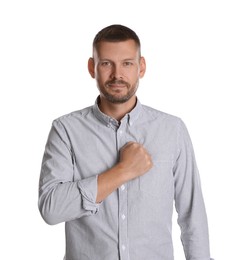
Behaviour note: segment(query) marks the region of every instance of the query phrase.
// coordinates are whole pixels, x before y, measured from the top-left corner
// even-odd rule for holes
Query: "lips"
[[[121,88],[128,87],[129,84],[123,81],[119,80],[117,81],[110,81],[106,83],[107,88],[108,87],[115,88]]]
[[[123,88],[127,86],[124,84],[107,84],[107,86],[114,88]]]

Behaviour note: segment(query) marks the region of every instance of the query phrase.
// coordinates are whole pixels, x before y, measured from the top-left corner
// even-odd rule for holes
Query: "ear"
[[[146,62],[144,57],[141,57],[140,60],[140,75],[139,73],[140,77],[141,79],[144,75],[146,70]]]
[[[94,59],[93,58],[89,58],[88,63],[88,70],[92,78],[95,78],[94,61]]]

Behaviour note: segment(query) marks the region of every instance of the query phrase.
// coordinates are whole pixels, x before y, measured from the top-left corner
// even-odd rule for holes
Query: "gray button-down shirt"
[[[178,221],[182,233],[181,238],[187,260],[210,260],[207,220],[198,173],[192,146],[186,127],[181,119],[140,104],[138,100],[135,108],[119,122],[102,113],[99,109],[97,103],[93,106],[68,114],[54,121],[47,142],[43,159],[40,179],[39,196],[39,209],[45,221],[50,224],[65,222],[66,238],[66,250],[65,259],[72,260],[173,260],[172,223],[173,200],[178,214]],[[144,175],[124,184],[99,204],[95,202],[97,194],[97,176],[117,163],[121,147],[131,140],[143,144],[151,155],[154,166]]]

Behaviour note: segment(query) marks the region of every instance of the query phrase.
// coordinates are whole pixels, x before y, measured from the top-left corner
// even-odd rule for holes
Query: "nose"
[[[118,79],[123,79],[123,76],[121,66],[117,64],[114,64],[111,75],[111,78]]]

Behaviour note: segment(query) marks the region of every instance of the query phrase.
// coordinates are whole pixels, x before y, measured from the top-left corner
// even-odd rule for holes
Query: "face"
[[[101,98],[106,100],[111,103],[124,103],[134,97],[138,87],[139,79],[143,77],[146,69],[145,62],[144,58],[139,56],[139,49],[136,44],[133,40],[126,40],[128,41],[116,42],[103,42],[99,43],[97,50],[94,50],[93,54],[93,58],[89,58],[88,67],[89,71],[92,77],[96,79]]]

